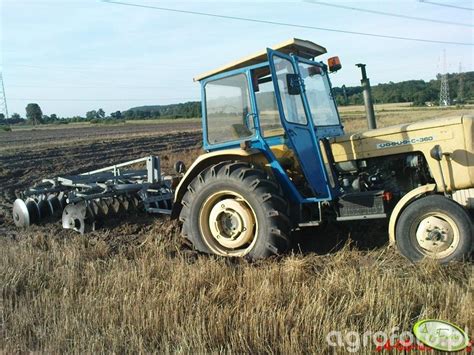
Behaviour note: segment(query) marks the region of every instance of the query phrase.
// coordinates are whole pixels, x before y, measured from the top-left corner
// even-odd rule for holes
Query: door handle
[[[297,136],[297,134],[294,130],[290,128],[290,129],[287,130],[288,135],[293,137]]]
[[[250,129],[251,128],[254,130],[256,130],[257,124],[257,114],[255,113],[247,113],[244,120],[244,124]],[[250,122],[252,123],[253,127],[250,127]],[[250,118],[252,118],[252,121],[250,121]]]

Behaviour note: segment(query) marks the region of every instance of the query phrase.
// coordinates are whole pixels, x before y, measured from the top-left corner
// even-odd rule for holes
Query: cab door
[[[332,198],[327,176],[318,141],[315,135],[314,126],[310,114],[304,91],[304,85],[298,71],[298,67],[295,61],[292,57],[277,51],[271,49],[267,49],[267,53],[271,71],[272,79],[275,89],[276,99],[281,120],[290,144],[295,153],[305,177],[313,193],[316,200],[327,200]]]

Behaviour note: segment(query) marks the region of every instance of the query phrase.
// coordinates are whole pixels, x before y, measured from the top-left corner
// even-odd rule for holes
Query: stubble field
[[[332,230],[314,230],[295,237],[294,249],[290,254],[252,263],[244,260],[213,257],[197,254],[179,237],[180,225],[163,217],[134,214],[127,220],[112,220],[103,228],[83,236],[61,228],[60,223],[35,226],[27,230],[15,229],[11,216],[11,207],[16,193],[45,177],[75,173],[152,154],[160,155],[165,169],[171,169],[174,160],[183,160],[188,166],[200,152],[201,136],[199,120],[94,125],[61,126],[0,132],[0,352],[25,351],[66,352],[212,352],[341,353],[357,349],[359,353],[375,352],[374,342],[358,348],[354,337],[344,337],[350,330],[361,335],[365,332],[409,331],[418,319],[431,318],[448,320],[468,329],[471,334],[474,327],[473,296],[474,279],[470,262],[441,266],[428,262],[413,266],[385,244],[386,236],[383,228],[376,229],[362,225],[357,234],[328,253],[327,241],[334,237]],[[387,125],[427,118],[472,113],[472,108],[458,110],[420,109],[390,105],[376,108],[380,124]],[[362,107],[348,107],[340,110],[348,132],[365,128]],[[332,331],[340,331],[343,337],[339,346],[329,346],[325,337]]]

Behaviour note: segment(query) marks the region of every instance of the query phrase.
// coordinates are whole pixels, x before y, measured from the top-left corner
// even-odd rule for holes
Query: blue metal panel
[[[315,203],[323,200],[327,200],[331,199],[331,192],[329,189],[321,156],[318,145],[313,142],[318,141],[315,135],[315,129],[313,124],[307,107],[304,108],[308,119],[308,125],[303,126],[305,146],[311,148],[302,155],[310,162],[309,166],[315,166],[316,167],[309,175],[317,180],[323,179],[324,183],[319,183],[316,191],[325,190],[326,195],[306,198],[302,196],[294,184],[289,178],[285,170],[278,161],[271,150],[270,146],[283,143],[289,145],[295,152],[299,158],[298,151],[295,147],[292,140],[288,140],[281,136],[264,138],[260,128],[260,124],[251,74],[252,70],[268,66],[272,67],[270,62],[264,62],[255,65],[230,71],[212,76],[201,81],[201,96],[202,100],[201,104],[202,108],[203,148],[208,151],[222,150],[239,147],[242,140],[238,140],[215,144],[209,144],[207,134],[207,127],[206,96],[205,87],[207,83],[215,80],[239,74],[246,74],[250,91],[250,99],[252,111],[251,115],[254,120],[255,134],[251,137],[243,140],[250,141],[251,147],[260,150],[268,160],[270,166],[286,195],[291,200],[296,203]],[[327,136],[338,135],[339,132],[338,127],[325,127],[324,130],[319,132]],[[284,124],[283,114],[280,111],[280,116]],[[279,102],[279,91],[275,90]],[[294,62],[290,57],[283,55]],[[296,68],[296,73],[298,73],[298,68]],[[318,169],[321,173],[317,174]]]
[[[288,60],[292,65],[294,72],[299,75],[299,71],[294,58],[271,49],[267,49],[268,56],[273,80],[278,107],[282,124],[288,135],[289,141],[300,163],[301,167],[308,182],[315,195],[314,198],[318,201],[328,200],[332,199],[331,190],[329,186],[327,175],[320,150],[319,141],[316,136],[314,126],[309,111],[309,107],[306,96],[304,94],[304,86],[302,83],[302,92],[301,96],[307,121],[305,125],[294,122],[290,122],[285,115],[278,79],[274,63],[274,58],[277,57]]]
[[[203,148],[208,151],[222,150],[239,147],[242,140],[230,141],[217,144],[209,144],[207,137],[207,127],[206,96],[205,87],[208,82],[235,75],[244,73],[247,77],[248,87],[251,88],[250,93],[250,101],[252,110],[251,117],[254,123],[255,133],[252,137],[243,140],[249,141],[252,148],[257,149],[262,152],[269,162],[271,168],[287,197],[295,203],[314,202],[303,198],[287,175],[285,171],[276,158],[263,137],[261,132],[256,103],[255,93],[253,89],[253,83],[251,77],[251,70],[266,66],[269,66],[267,62],[260,64],[219,74],[205,79],[201,81],[202,112],[203,144]],[[279,137],[281,141],[283,137]]]
[[[263,136],[260,125],[260,121],[258,115],[258,110],[253,83],[251,76],[251,70],[260,67],[260,66],[255,66],[251,69],[249,68],[247,75],[248,79],[248,82],[251,94],[251,104],[255,124],[256,132],[254,139],[251,140],[251,147],[260,150],[264,155],[268,161],[271,168],[277,180],[285,193],[286,196],[295,203],[302,203],[304,199],[299,192],[292,181],[289,178],[286,172],[276,158]],[[277,137],[280,142],[284,137]]]

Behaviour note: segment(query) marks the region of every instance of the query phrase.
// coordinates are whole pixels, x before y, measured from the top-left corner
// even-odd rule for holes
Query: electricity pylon
[[[443,73],[441,77],[441,84],[440,93],[439,106],[442,107],[442,106],[446,107],[450,105],[449,87],[447,70],[446,67],[446,52],[444,49],[443,58]]]
[[[5,118],[9,118],[8,109],[7,104],[5,91],[2,73],[0,71],[0,113],[3,113],[5,116]]]

